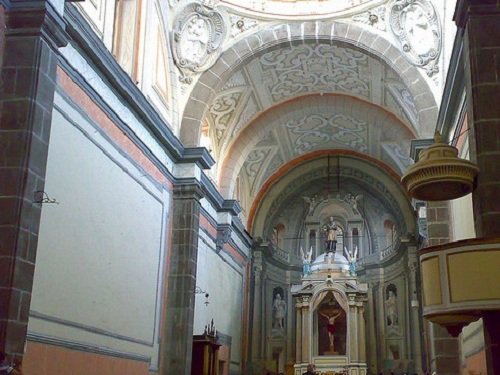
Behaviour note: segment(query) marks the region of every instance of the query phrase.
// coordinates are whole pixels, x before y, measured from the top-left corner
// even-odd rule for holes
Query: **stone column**
[[[416,249],[414,246],[408,248],[409,260],[408,259],[409,275],[409,280],[410,306],[411,310],[409,315],[411,330],[411,345],[412,349],[411,358],[413,358],[415,367],[414,369],[416,373],[422,373],[421,333],[419,303],[417,287],[417,278],[416,280],[417,268]]]
[[[429,324],[429,340],[431,343],[431,347],[428,353],[431,367],[431,369],[439,374],[450,374],[459,373],[460,357],[458,342],[458,338],[455,338],[443,328],[433,323]],[[435,202],[427,202],[428,245],[433,246],[450,242],[449,207],[448,201],[437,201]]]
[[[303,342],[302,335],[302,302],[300,298],[299,298],[296,303],[296,357],[295,361],[297,364],[302,363],[302,340]]]
[[[376,307],[375,302],[373,298],[373,290],[377,288],[379,284],[377,283],[372,283],[368,289],[368,303],[369,309],[366,311],[368,324],[367,326],[368,348],[367,347],[370,366],[369,368],[370,372],[374,373],[378,373],[378,364],[377,347],[378,342],[377,338],[376,329],[377,325],[375,313],[374,312]]]
[[[313,337],[312,332],[310,321],[311,321],[311,315],[310,317],[311,312],[309,308],[309,301],[308,297],[303,297],[302,310],[302,363],[310,363],[311,358],[310,357],[310,353],[312,346],[312,341]]]
[[[262,327],[262,256],[262,252],[256,250],[253,255],[254,288],[253,293],[253,306],[252,329],[252,353],[251,357],[253,361],[261,359],[261,349]]]
[[[357,308],[358,306],[358,327],[357,331],[358,333],[357,338],[359,350],[359,362],[366,363],[367,359],[366,352],[366,339],[367,337],[365,329],[364,307],[362,302],[359,302]]]
[[[5,353],[8,361],[22,361],[28,320],[42,204],[35,202],[37,196],[36,192],[44,189],[45,178],[56,75],[57,49],[67,43],[62,19],[47,1],[14,2],[5,4],[1,2],[0,30],[1,79],[0,87],[0,213],[0,353]]]
[[[427,202],[427,209],[426,207],[427,215],[428,241],[428,246],[432,246],[447,243],[450,241],[450,229],[449,204],[445,201],[435,201],[433,202]]]
[[[357,331],[357,323],[358,318],[357,313],[357,307],[355,301],[351,299],[353,297],[348,295],[349,301],[349,310],[348,314],[349,318],[348,325],[350,331],[349,340],[349,346],[350,356],[351,362],[358,362],[359,360],[358,352]]]
[[[462,0],[457,3],[455,15],[455,20],[459,28],[464,30],[464,56],[467,96],[467,113],[468,125],[471,130],[471,158],[478,164],[480,171],[477,181],[477,187],[473,194],[473,203],[475,226],[477,237],[496,238],[500,237],[500,187],[500,112],[498,97],[500,90],[500,6],[496,0]],[[488,374],[500,374],[500,330],[498,325],[499,311],[486,313],[483,317],[487,365]]]
[[[457,354],[459,349],[458,340],[450,335],[445,328],[437,324],[429,322],[430,329],[429,332],[432,342],[432,346],[430,350],[430,362],[431,370],[440,375],[455,375],[460,373],[460,363]]]
[[[172,234],[170,251],[168,255],[168,271],[167,278],[168,282],[164,325],[162,339],[162,364],[160,373],[164,375],[176,374],[191,375],[191,369],[194,310],[198,248],[200,199],[204,196],[201,187],[195,183],[178,185],[174,187],[172,211]]]

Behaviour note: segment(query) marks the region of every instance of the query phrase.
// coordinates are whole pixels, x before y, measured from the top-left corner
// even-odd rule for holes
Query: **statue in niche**
[[[357,258],[358,248],[359,247],[355,246],[354,252],[349,252],[345,246],[344,248],[344,252],[345,250],[346,257],[349,263],[349,273],[351,276],[355,276],[356,274],[356,262]]]
[[[345,354],[346,334],[346,316],[344,311],[335,299],[330,293],[330,297],[326,297],[326,301],[322,303],[318,309],[318,345],[319,353],[323,355],[332,355]]]
[[[388,327],[398,326],[398,320],[397,297],[397,289],[394,284],[390,284],[386,289],[386,298],[385,302],[386,312],[386,323]]]
[[[274,328],[283,329],[284,329],[284,322],[286,314],[286,308],[287,310],[286,302],[283,300],[279,291],[281,291],[281,287],[276,293],[275,296],[273,303],[273,318],[274,316],[273,326]]]
[[[300,248],[303,262],[303,276],[306,276],[310,274],[311,273],[310,266],[311,268],[312,254],[313,252],[312,245],[308,253],[306,255],[304,252],[302,247]]]
[[[326,224],[324,225],[323,229],[326,234],[326,240],[325,244],[327,253],[328,252],[335,252],[336,248],[337,240],[337,225],[333,217],[330,217],[330,221]]]

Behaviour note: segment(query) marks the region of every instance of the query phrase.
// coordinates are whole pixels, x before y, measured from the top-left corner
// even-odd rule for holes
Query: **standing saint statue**
[[[334,353],[334,344],[335,324],[335,320],[340,316],[341,312],[338,310],[332,310],[334,311],[324,313],[320,311],[318,311],[320,315],[328,319],[328,323],[327,328],[329,340],[330,351]]]
[[[398,325],[397,297],[397,291],[396,287],[392,284],[387,287],[385,305],[386,309],[386,318],[387,326],[393,327]]]
[[[282,298],[280,294],[281,293],[277,293],[273,303],[274,326],[274,327],[279,329],[283,329],[284,327],[284,321],[286,314],[286,303]]]
[[[330,221],[323,227],[323,229],[326,233],[326,251],[329,252],[335,252],[336,248],[337,240],[337,225],[333,217],[330,217]]]

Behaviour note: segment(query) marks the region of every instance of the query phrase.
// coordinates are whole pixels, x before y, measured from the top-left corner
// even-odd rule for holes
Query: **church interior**
[[[0,374],[47,375],[415,375],[500,375],[500,30],[500,6],[498,0],[0,0]]]

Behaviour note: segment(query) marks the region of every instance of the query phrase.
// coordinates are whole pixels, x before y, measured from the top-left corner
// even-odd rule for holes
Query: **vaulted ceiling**
[[[259,31],[241,40],[221,55],[215,66],[202,75],[186,107],[180,137],[187,143],[195,144],[202,124],[209,130],[210,148],[217,162],[216,170],[212,172],[222,194],[227,198],[237,197],[242,203],[244,220],[248,219],[251,210],[263,199],[262,192],[271,181],[277,182],[276,177],[284,167],[320,151],[350,152],[376,162],[374,170],[383,164],[386,174],[401,175],[410,164],[409,152],[411,140],[428,134],[435,124],[436,106],[432,95],[420,74],[395,47],[378,36],[353,25],[332,23],[323,28],[330,36],[319,36],[320,24],[311,22],[282,24]],[[399,179],[392,178],[388,180],[400,194]],[[345,33],[343,37],[334,37],[334,33]],[[292,33],[299,33],[300,37],[292,37]],[[382,51],[367,46],[381,47]],[[402,210],[411,210],[407,204]],[[356,39],[346,38],[349,33]]]

